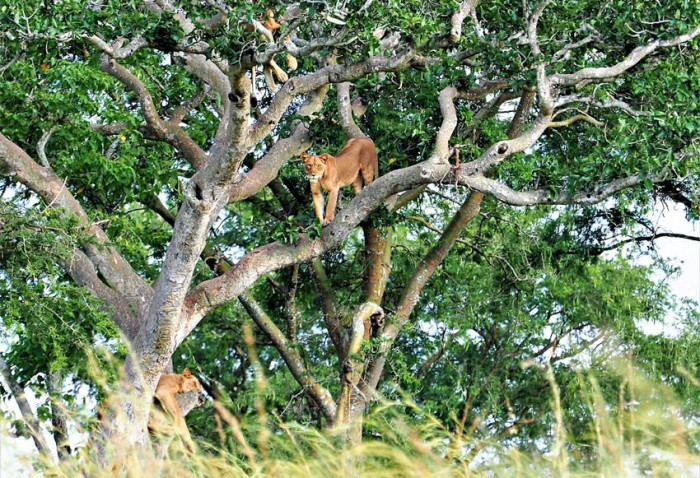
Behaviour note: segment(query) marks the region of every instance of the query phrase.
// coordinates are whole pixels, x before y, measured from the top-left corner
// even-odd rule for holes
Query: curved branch
[[[134,338],[138,329],[139,319],[132,305],[118,292],[106,285],[100,278],[95,267],[86,254],[75,248],[72,258],[66,261],[61,261],[61,265],[77,285],[85,287],[96,297],[104,301],[106,306],[104,311],[110,314],[111,318],[129,340]]]
[[[549,123],[549,128],[557,128],[569,126],[574,123],[578,121],[584,121],[589,123],[597,127],[601,127],[606,124],[594,118],[587,114],[583,113],[581,114],[575,115],[564,120],[558,121],[553,121]]]
[[[428,161],[436,163],[447,163],[448,158],[450,153],[449,148],[449,142],[457,125],[457,112],[454,103],[455,99],[467,99],[472,100],[482,98],[492,92],[507,86],[506,82],[498,81],[494,81],[467,91],[459,91],[455,86],[446,86],[439,94],[438,100],[443,118],[440,128],[436,136],[434,149]]]
[[[552,196],[547,190],[516,191],[501,182],[481,176],[460,179],[459,182],[467,185],[472,188],[492,195],[502,202],[516,206],[527,206],[545,204],[565,205],[570,204],[595,204],[622,190],[642,184],[644,181],[639,175],[635,175],[598,185],[588,192],[562,193]],[[668,179],[668,174],[662,173],[651,178],[653,182],[660,182]]]
[[[402,292],[394,318],[384,329],[381,334],[382,341],[377,354],[370,362],[367,368],[364,381],[362,385],[365,393],[371,395],[376,389],[383,370],[387,355],[396,338],[418,303],[422,290],[457,241],[462,231],[471,220],[478,215],[484,194],[480,192],[472,192],[467,198],[453,217],[442,233],[439,239],[418,264]]]
[[[566,44],[559,50],[552,55],[551,59],[551,63],[555,63],[563,59],[567,58],[569,52],[582,47],[590,43],[601,41],[602,38],[599,32],[593,28],[590,24],[586,23],[577,31],[590,31],[591,33],[586,37],[579,41]]]
[[[592,254],[597,255],[603,252],[616,249],[626,244],[634,242],[637,243],[649,241],[653,241],[659,238],[674,238],[700,242],[700,236],[695,236],[679,233],[670,233],[657,233],[650,235],[633,237],[622,240],[610,245],[592,248]]]
[[[178,125],[184,118],[191,111],[199,106],[206,96],[207,92],[207,88],[198,89],[193,96],[186,100],[169,115],[169,122],[173,124]]]
[[[46,155],[45,148],[50,138],[55,131],[58,125],[53,125],[45,132],[43,134],[37,143],[37,154],[41,165],[46,168],[50,168],[51,167]]]
[[[378,316],[384,318],[384,311],[379,305],[371,301],[361,304],[351,320],[351,334],[348,341],[343,367],[340,392],[337,407],[337,413],[335,419],[335,427],[341,427],[346,426],[348,419],[352,416],[351,403],[352,391],[357,388],[360,381],[363,367],[362,363],[356,359],[356,355],[360,352],[360,348],[364,337],[367,333],[366,327],[371,323],[371,318]]]
[[[99,245],[87,244],[83,247],[89,259],[105,278],[111,288],[119,292],[135,311],[142,311],[148,301],[152,296],[152,289],[131,267],[113,247],[109,246],[110,240],[103,230],[93,224],[81,206],[67,189],[64,182],[51,170],[41,166],[31,159],[26,152],[0,133],[0,165],[5,173],[40,196],[49,207],[59,207],[63,208],[76,216],[89,234],[93,236]],[[90,289],[109,302],[115,300],[111,294],[103,294],[98,287]],[[81,259],[76,255],[76,262]]]
[[[635,48],[624,60],[610,67],[594,67],[582,69],[574,73],[566,74],[554,74],[550,76],[550,80],[553,85],[574,85],[584,80],[606,79],[618,76],[631,68],[655,51],[660,48],[667,48],[680,45],[689,41],[700,35],[700,25],[686,33],[666,41],[656,40],[646,45]]]
[[[56,446],[59,462],[63,462],[71,457],[71,447],[69,443],[68,426],[68,421],[69,417],[62,397],[62,373],[59,371],[52,371],[48,373],[47,387],[51,401],[51,419],[53,431],[52,435]]]
[[[540,48],[536,30],[540,18],[545,9],[552,0],[543,0],[535,9],[532,14],[528,23],[528,38],[532,51],[535,56],[539,56],[542,53]]]
[[[534,103],[535,96],[535,92],[531,90],[524,90],[521,95],[516,111],[507,131],[507,137],[512,138],[516,137],[520,134],[522,126],[525,124]]]
[[[353,117],[353,115],[350,98],[350,82],[345,82],[337,84],[338,109],[341,125],[349,138],[367,137],[364,133],[357,125]]]
[[[175,147],[196,169],[200,169],[206,164],[208,159],[207,155],[177,123],[167,122],[159,116],[151,94],[143,83],[134,74],[111,58],[103,55],[102,64],[102,69],[116,78],[130,90],[136,94],[142,109],[147,124],[158,139],[167,142]]]

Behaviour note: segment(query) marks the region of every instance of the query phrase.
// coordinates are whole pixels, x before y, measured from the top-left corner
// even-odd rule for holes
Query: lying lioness
[[[155,391],[155,398],[163,411],[172,417],[173,424],[177,431],[184,439],[189,450],[194,451],[194,445],[185,421],[184,415],[192,409],[203,404],[204,400],[202,385],[196,377],[190,373],[189,368],[185,368],[182,374],[162,374]],[[155,433],[164,428],[158,417],[152,413],[149,418],[148,428]]]
[[[378,177],[378,159],[376,149],[373,142],[367,138],[354,138],[349,140],[336,158],[326,153],[316,156],[302,153],[300,157],[305,167],[310,184],[316,214],[323,226],[330,223],[334,218],[339,189],[352,184],[357,195],[365,185],[369,184]],[[321,187],[329,192],[329,198],[324,219],[323,209],[324,201]]]

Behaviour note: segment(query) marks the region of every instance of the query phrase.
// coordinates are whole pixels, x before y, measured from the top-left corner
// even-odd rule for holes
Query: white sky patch
[[[663,256],[673,261],[681,269],[679,277],[671,278],[669,283],[673,293],[680,298],[686,297],[700,302],[700,242],[674,238],[661,238],[656,240],[656,249]],[[685,212],[683,207],[672,203],[667,207],[657,207],[652,216],[656,223],[665,230],[696,236],[700,236],[700,224],[688,222],[685,218]]]
[[[655,240],[654,246],[658,254],[680,269],[679,274],[668,278],[660,270],[651,277],[657,282],[666,281],[670,288],[671,293],[679,299],[685,298],[700,302],[700,242],[677,238],[663,237]],[[657,226],[659,232],[670,232],[690,235],[700,237],[700,223],[688,221],[685,216],[685,208],[675,203],[668,202],[658,204],[647,217]],[[670,316],[663,322],[641,322],[637,325],[647,334],[662,334],[673,337],[677,332],[674,316]],[[640,265],[653,265],[653,259],[647,255],[637,260]],[[625,252],[634,246],[630,244],[625,246]],[[616,251],[609,251],[608,255],[615,255]]]
[[[31,440],[26,438],[18,438],[11,435],[9,424],[0,421],[0,477],[30,477],[32,473],[32,468],[31,463],[35,458],[36,451]]]

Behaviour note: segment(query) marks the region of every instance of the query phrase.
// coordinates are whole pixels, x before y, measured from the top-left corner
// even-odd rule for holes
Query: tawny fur
[[[301,158],[309,178],[315,212],[322,224],[326,225],[334,219],[339,189],[352,184],[356,194],[378,177],[378,159],[376,149],[373,142],[367,138],[354,138],[349,140],[340,153],[335,157],[326,153],[316,156],[301,153]],[[324,217],[324,200],[321,188],[329,192],[329,198]]]
[[[203,389],[198,379],[192,374],[187,367],[182,374],[163,374],[159,381],[154,395],[163,411],[167,414],[171,416],[174,425],[178,433],[182,435],[188,448],[192,451],[194,450],[194,445],[188,429],[180,406],[177,399],[178,394],[189,392],[196,392],[201,395]],[[149,417],[148,428],[157,433],[162,427],[159,427],[159,421],[152,413]]]
[[[288,81],[288,74],[277,64],[273,58],[264,66],[263,71],[268,87],[272,93],[276,93],[278,89],[275,78],[282,83]],[[263,26],[273,34],[277,30],[281,28],[281,24],[276,21],[274,17],[274,12],[268,8],[264,16],[261,20]],[[292,70],[297,69],[297,60],[288,52],[286,56],[288,67]],[[253,92],[255,95],[255,66],[252,71]]]

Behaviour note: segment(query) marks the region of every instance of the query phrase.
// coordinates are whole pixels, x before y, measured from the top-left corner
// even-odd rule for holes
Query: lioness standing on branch
[[[369,184],[378,177],[378,156],[373,142],[367,138],[351,138],[336,157],[326,153],[316,156],[302,153],[300,157],[305,167],[310,184],[316,215],[324,226],[334,219],[339,189],[352,184],[357,195],[364,186]],[[326,208],[325,219],[323,212],[324,200],[321,188],[329,191],[329,198]]]

